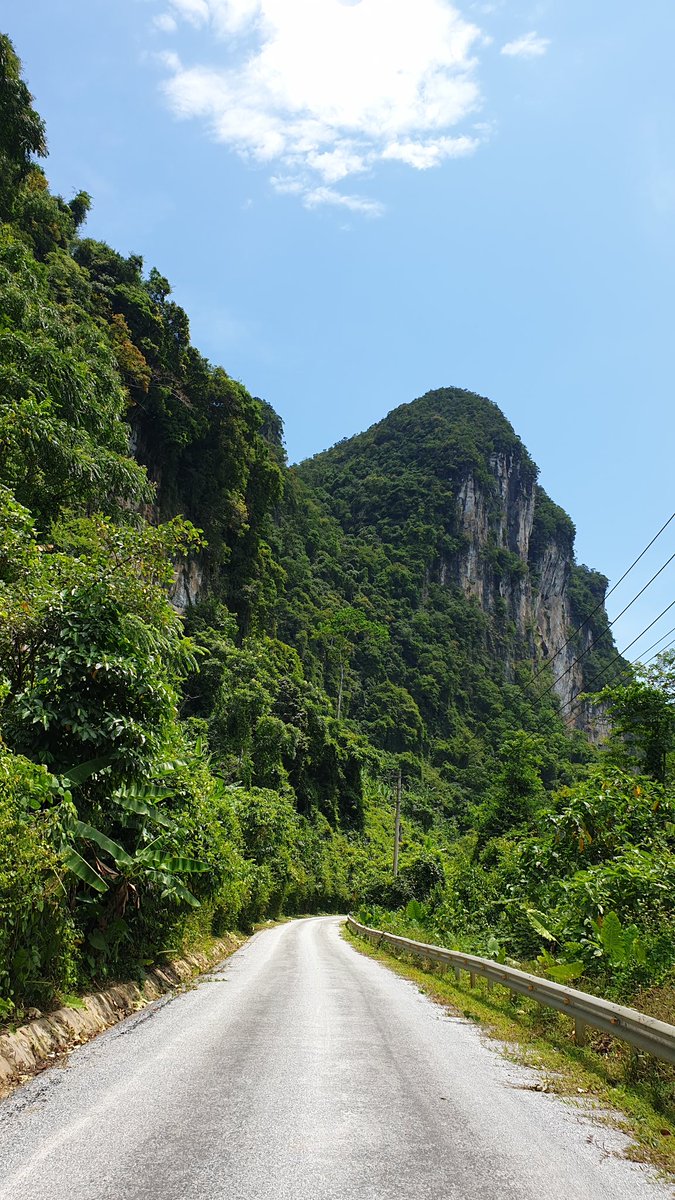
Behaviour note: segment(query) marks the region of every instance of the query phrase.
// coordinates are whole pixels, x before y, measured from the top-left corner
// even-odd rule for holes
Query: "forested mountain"
[[[346,711],[381,749],[421,755],[439,769],[467,800],[489,781],[493,752],[509,730],[532,729],[565,740],[560,714],[570,726],[587,727],[588,711],[572,702],[615,652],[602,603],[607,580],[573,562],[574,525],[536,483],[537,469],[506,419],[491,401],[458,389],[441,389],[401,407],[363,434],[344,442],[290,472],[278,551],[289,577],[279,607],[281,635],[302,648],[306,662],[321,662],[324,683],[335,694],[338,653],[330,628],[335,619],[354,626],[344,686]],[[552,659],[552,669],[535,678],[540,662]],[[379,624],[379,637],[369,634],[367,622]],[[583,623],[583,629],[568,641],[570,632]]]
[[[0,42],[0,1015],[50,1001],[64,989],[135,969],[169,947],[277,913],[424,902],[446,936],[459,936],[459,912],[472,889],[482,897],[470,937],[482,949],[495,921],[514,954],[532,951],[533,927],[522,914],[525,901],[543,907],[531,838],[547,838],[580,789],[612,760],[614,807],[628,815],[633,787],[653,805],[668,778],[672,707],[660,684],[630,684],[662,713],[660,751],[649,718],[611,694],[621,736],[601,761],[588,735],[593,706],[575,698],[605,685],[615,650],[601,603],[607,580],[573,562],[573,524],[537,485],[537,469],[506,419],[492,402],[465,391],[443,388],[396,410],[371,429],[296,467],[287,467],[279,416],[191,345],[188,319],[159,271],[80,234],[91,200],[84,192],[67,201],[52,194],[37,159],[46,153],[45,132],[7,37]],[[391,781],[400,769],[405,782],[400,872],[392,879]],[[614,897],[611,879],[578,918],[582,925],[610,903],[627,919],[640,900],[628,889]],[[672,870],[665,817],[651,815],[643,853],[660,854],[658,871]],[[642,907],[658,924],[662,898],[655,885]],[[626,814],[625,840],[642,838]],[[503,909],[505,891],[519,908]]]

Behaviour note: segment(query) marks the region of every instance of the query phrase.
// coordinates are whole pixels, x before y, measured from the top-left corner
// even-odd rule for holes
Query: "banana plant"
[[[167,836],[175,827],[174,823],[158,805],[171,795],[171,790],[153,785],[133,783],[119,787],[112,794],[113,801],[125,814],[138,819],[135,848],[127,849],[95,827],[80,820],[68,784],[77,785],[108,767],[111,760],[97,759],[74,768],[54,780],[54,791],[60,796],[62,841],[60,848],[61,858],[66,868],[93,892],[100,895],[114,888],[113,909],[116,915],[121,917],[130,902],[139,907],[141,885],[152,886],[159,889],[161,898],[179,900],[193,907],[199,907],[199,901],[185,886],[179,877],[185,874],[205,873],[209,867],[201,861],[172,853],[165,843]],[[148,842],[149,826],[159,827],[160,833]]]
[[[615,911],[611,911],[591,921],[591,927],[595,935],[594,939],[585,939],[584,942],[588,949],[592,951],[594,957],[606,957],[612,965],[621,965],[635,963],[643,966],[647,960],[646,950],[640,936],[638,928],[634,924],[624,927]]]
[[[584,973],[584,962],[579,960],[565,961],[555,957],[551,949],[544,947],[535,960],[545,975],[557,983],[566,984],[576,979]],[[525,908],[525,912],[530,923],[540,937],[553,946],[559,943],[559,937],[548,928],[549,918],[543,913],[533,908]],[[568,953],[575,948],[569,942],[563,947]]]

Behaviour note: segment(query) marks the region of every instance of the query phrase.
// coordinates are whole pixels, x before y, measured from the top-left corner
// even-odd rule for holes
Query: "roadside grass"
[[[62,989],[56,992],[49,1003],[42,1010],[28,1004],[18,1007],[5,1014],[0,1007],[0,1036],[15,1032],[24,1024],[38,1017],[49,1016],[63,1007],[80,1009],[84,1007],[84,998],[122,984],[132,982],[142,986],[150,973],[171,964],[173,960],[200,954],[211,958],[216,947],[223,947],[222,961],[228,958],[246,943],[253,934],[285,924],[298,917],[282,915],[257,922],[247,928],[227,930],[217,936],[198,930],[190,930],[169,945],[156,950],[152,957],[137,962],[103,977],[94,976],[85,984],[81,984],[77,992]],[[193,986],[193,981],[186,981],[184,987]]]
[[[223,961],[237,951],[249,939],[247,934],[230,930],[219,937],[203,934],[179,940],[176,945],[158,950],[153,958],[104,979],[93,979],[79,992],[59,991],[43,1010],[32,1007],[18,1008],[11,1014],[0,1019],[0,1036],[14,1033],[26,1023],[41,1017],[49,1017],[62,1008],[83,1009],[85,997],[102,993],[119,985],[134,983],[142,987],[151,972],[170,967],[173,960],[200,954],[210,959],[218,947],[219,961]],[[191,985],[202,971],[195,970],[194,976],[175,986],[177,991]],[[267,922],[255,927],[257,931],[277,922]],[[203,969],[209,971],[214,967]]]
[[[612,1038],[599,1031],[587,1030],[588,1042],[585,1046],[575,1046],[572,1020],[498,985],[489,993],[486,980],[478,980],[474,989],[463,972],[460,982],[441,968],[427,963],[427,970],[415,965],[411,957],[377,949],[343,926],[341,935],[361,953],[383,963],[395,973],[416,983],[422,992],[457,1015],[481,1024],[484,1034],[502,1043],[502,1052],[514,1061],[536,1069],[541,1075],[540,1089],[594,1105],[598,1120],[621,1129],[632,1140],[625,1154],[631,1159],[652,1164],[668,1174],[675,1175],[675,1068]]]

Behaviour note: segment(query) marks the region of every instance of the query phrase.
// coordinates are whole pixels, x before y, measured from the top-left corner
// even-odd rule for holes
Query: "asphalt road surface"
[[[644,1168],[619,1157],[621,1137],[550,1094],[532,1090],[537,1076],[508,1062],[468,1023],[448,1016],[408,983],[342,941],[337,918],[319,918],[266,929],[191,990],[148,1007],[72,1054],[66,1066],[46,1071],[0,1105],[0,1200],[299,1200],[654,1200],[673,1195]]]

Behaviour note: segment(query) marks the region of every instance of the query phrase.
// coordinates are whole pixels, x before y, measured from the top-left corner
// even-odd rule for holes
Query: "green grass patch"
[[[462,973],[460,981],[441,968],[422,969],[409,957],[378,949],[343,927],[343,937],[361,953],[383,963],[396,973],[416,983],[422,992],[457,1015],[478,1022],[485,1034],[502,1042],[505,1056],[541,1072],[543,1089],[578,1101],[583,1098],[598,1108],[598,1120],[616,1125],[632,1139],[626,1155],[634,1160],[650,1163],[675,1176],[675,1068],[589,1027],[587,1046],[575,1045],[572,1020],[498,985],[488,992],[487,981],[478,979],[475,988],[470,987],[468,974]],[[616,1113],[615,1119],[607,1115],[607,1108]]]

